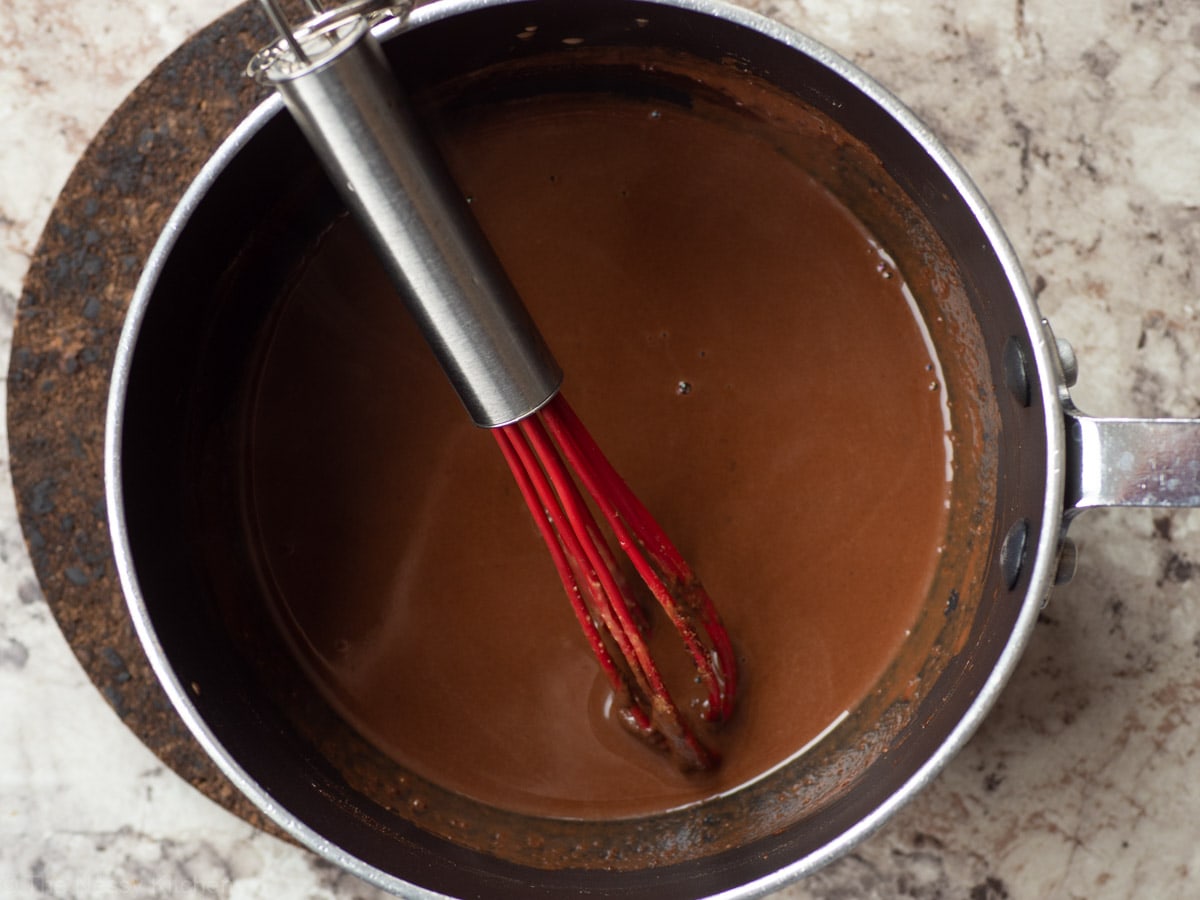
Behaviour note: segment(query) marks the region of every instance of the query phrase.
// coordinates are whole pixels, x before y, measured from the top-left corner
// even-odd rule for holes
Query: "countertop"
[[[1073,399],[1087,412],[1112,416],[1200,417],[1200,6],[1192,0],[962,0],[954,3],[911,0],[757,0],[744,4],[832,46],[882,82],[929,124],[976,181],[1008,233],[1047,318],[1077,351],[1081,370]],[[1082,515],[1070,528],[1081,553],[1078,574],[1052,594],[1014,677],[979,732],[929,788],[851,854],[775,896],[782,898],[1166,898],[1195,896],[1200,852],[1200,517],[1189,511],[1101,510]],[[38,587],[6,481],[0,496],[0,898],[126,898],[258,897],[375,898],[378,892],[309,853],[261,832],[221,809],[160,763],[119,720],[73,657]],[[6,0],[0,11],[0,370],[6,370],[15,306],[35,243],[73,164],[114,109],[161,58],[233,3],[176,0],[55,5],[42,0]]]

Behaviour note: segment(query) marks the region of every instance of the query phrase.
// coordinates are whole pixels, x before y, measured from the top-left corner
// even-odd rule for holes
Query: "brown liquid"
[[[741,785],[791,756],[866,696],[903,643],[927,595],[945,525],[948,490],[945,407],[935,362],[898,275],[859,223],[807,175],[764,141],[683,111],[594,98],[586,104],[526,103],[454,132],[447,150],[459,181],[567,374],[565,391],[599,443],[704,579],[738,647],[745,682],[734,720],[710,737],[725,759],[714,774],[685,777],[606,717],[607,691],[493,439],[470,423],[387,282],[350,226],[335,226],[285,302],[261,366],[249,427],[249,520],[286,632],[317,684],[350,722],[391,757],[433,782],[495,806],[539,814],[602,818],[673,808]]]

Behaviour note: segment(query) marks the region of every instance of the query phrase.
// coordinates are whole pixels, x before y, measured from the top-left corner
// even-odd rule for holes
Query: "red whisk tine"
[[[533,518],[548,549],[559,577],[566,589],[577,618],[586,637],[604,672],[615,689],[623,689],[624,681],[601,636],[585,602],[572,558],[579,560],[579,550],[572,554],[564,547],[564,538],[556,531],[565,517],[531,449],[518,429],[497,428],[493,432],[527,505],[534,514]]]
[[[551,434],[599,507],[619,543],[685,643],[709,696],[704,718],[714,722],[724,720],[732,714],[737,684],[736,660],[729,636],[709,595],[680,552],[606,458],[560,392],[541,412]]]
[[[675,703],[649,651],[643,631],[647,621],[628,592],[612,551],[575,481],[582,485],[611,529],[617,541],[683,641],[708,693],[703,718],[717,722],[731,715],[736,685],[736,662],[729,638],[709,597],[681,555],[608,462],[560,393],[536,414],[493,431],[532,514],[589,643],[623,708],[627,723],[635,732],[664,746],[684,770],[712,768],[719,759],[703,744]]]

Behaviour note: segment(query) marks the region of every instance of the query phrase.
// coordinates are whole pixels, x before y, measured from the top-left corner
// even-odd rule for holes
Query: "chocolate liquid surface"
[[[346,719],[395,760],[436,784],[502,808],[543,815],[605,818],[671,809],[737,787],[795,754],[867,695],[900,648],[925,602],[945,524],[948,492],[947,419],[936,361],[897,271],[852,215],[765,140],[679,109],[593,98],[516,105],[452,131],[446,148],[456,177],[566,372],[565,392],[606,453],[702,576],[736,643],[744,682],[735,719],[706,737],[725,758],[716,772],[686,777],[611,720],[605,684],[493,439],[469,421],[377,264],[347,222],[336,224],[304,269],[272,325],[247,415],[247,521],[281,626],[316,684]]]

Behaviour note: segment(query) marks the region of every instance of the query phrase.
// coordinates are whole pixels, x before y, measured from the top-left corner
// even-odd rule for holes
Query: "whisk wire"
[[[556,505],[552,490],[527,444],[514,438],[508,429],[501,428],[492,430],[502,453],[513,475],[522,496],[531,510],[541,509],[544,514],[532,516],[548,550],[557,573],[564,585],[574,585],[568,592],[572,607],[591,648],[611,684],[620,684],[620,679],[616,665],[600,634],[578,587],[579,574],[576,567],[571,564],[568,551],[554,524],[566,517]]]
[[[702,716],[711,722],[723,719],[730,712],[733,663],[732,650],[720,621],[705,608],[706,593],[669,540],[606,459],[560,393],[536,414],[493,431],[533,517],[586,637],[618,699],[625,721],[636,733],[662,743],[683,769],[710,769],[718,758],[697,736],[675,702],[642,634],[648,623],[638,603],[631,597],[610,546],[579,486],[587,492],[621,547],[681,638],[709,694]],[[697,618],[712,648],[703,642],[692,618]]]
[[[556,569],[575,610],[576,615],[614,690],[623,695],[633,695],[635,686],[644,695],[662,688],[660,679],[646,673],[645,666],[654,666],[643,646],[639,652],[637,636],[638,624],[624,603],[612,601],[623,594],[615,574],[615,561],[610,554],[599,553],[600,532],[583,500],[555,453],[535,416],[520,423],[494,431],[553,560]],[[644,731],[652,728],[643,708],[631,707],[637,728]],[[604,640],[605,633],[617,646],[615,659]]]
[[[731,715],[736,691],[736,668],[731,641],[706,590],[670,539],[604,455],[566,401],[551,403],[543,414],[546,426],[609,524],[617,540],[683,640],[709,695],[704,715],[709,721],[721,721]],[[699,637],[702,629],[711,647]]]

